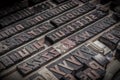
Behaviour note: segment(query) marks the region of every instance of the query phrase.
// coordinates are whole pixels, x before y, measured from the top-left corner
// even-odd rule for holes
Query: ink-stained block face
[[[52,46],[57,50],[57,51],[63,54],[64,53],[70,50],[71,49],[72,49],[77,45],[75,43],[68,39],[65,39],[63,40],[58,43]]]
[[[104,67],[105,66],[109,63],[109,61],[106,57],[101,54],[97,54],[99,55],[93,56],[93,59],[97,62],[102,66]]]
[[[7,56],[6,56],[2,58],[0,58],[0,62],[4,65],[5,65],[5,67],[7,67],[11,66],[14,62]],[[0,66],[0,67],[5,68],[2,66]]]
[[[72,55],[77,59],[84,64],[88,66],[88,63],[93,60],[91,58],[93,55],[92,54],[81,51],[81,47],[80,47],[74,51],[70,53]]]
[[[82,51],[83,52],[94,56],[98,54],[98,53],[91,49],[87,46],[86,45],[88,44],[84,45],[80,47],[80,51]]]
[[[81,44],[85,41],[92,37],[94,35],[88,32],[89,31],[82,30],[82,31],[77,33],[74,35],[68,38],[75,43],[77,44],[75,45]]]
[[[84,80],[91,80],[90,77],[83,72],[81,71],[79,71],[75,73],[75,78],[76,76],[77,80],[81,80],[79,79]]]

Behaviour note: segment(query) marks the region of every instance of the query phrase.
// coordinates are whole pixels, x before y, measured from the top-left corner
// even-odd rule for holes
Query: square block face
[[[2,63],[5,67],[9,67],[15,63],[11,60],[11,58],[7,56],[2,57],[0,59],[0,63]],[[1,65],[1,67],[2,67],[2,66]]]
[[[94,46],[92,49],[97,52],[103,55],[106,55],[111,52],[111,49],[106,46],[106,45],[101,42],[97,40],[93,42],[92,46]],[[95,48],[96,48],[96,49],[95,50]]]
[[[110,31],[114,36],[115,34],[115,36],[120,38],[120,29],[119,25],[117,26],[113,29]]]
[[[96,69],[91,68],[93,67],[89,67],[87,68],[83,71],[80,70],[75,73],[75,77],[79,80],[79,79],[86,80],[99,80],[103,78],[105,74],[106,71],[103,69],[98,68]]]
[[[84,45],[80,47],[80,51],[94,56],[98,54],[98,53],[93,50],[87,46],[85,45]]]
[[[92,60],[91,57],[93,56],[92,53],[87,53],[89,52],[86,53],[87,50],[83,52],[83,49],[81,49],[85,46],[82,46],[82,48],[80,47],[74,51],[70,53],[72,55],[81,62],[86,65],[88,65],[88,63]]]
[[[112,34],[110,33],[112,32],[106,32],[108,33],[104,33],[101,37],[100,35],[99,41],[100,41],[107,46],[112,50],[113,50],[117,47],[116,46],[120,39]]]
[[[95,56],[93,56],[93,60],[94,60],[100,64],[100,65],[104,67],[105,66],[109,63],[109,60],[104,56],[100,54],[99,54]]]
[[[45,78],[45,80],[59,80],[53,75],[54,74],[50,72],[47,68],[44,67],[39,70],[38,71],[39,74]]]
[[[91,80],[89,76],[87,75],[82,71],[79,71],[75,73],[75,77],[79,80]]]

